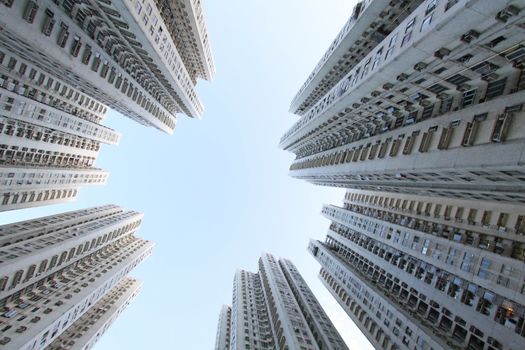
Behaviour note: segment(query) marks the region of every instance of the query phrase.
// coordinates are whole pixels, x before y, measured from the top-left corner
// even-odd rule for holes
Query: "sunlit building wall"
[[[154,127],[168,133],[172,133],[176,123],[176,113],[182,112],[191,117],[200,117],[204,111],[195,91],[196,78],[213,79],[214,66],[205,22],[200,1],[192,0],[167,1],[133,0],[119,0],[99,1],[95,0],[33,1],[9,0],[1,3],[0,20],[0,46],[11,53],[27,60],[60,81],[76,87],[97,101],[145,125]]]
[[[215,350],[230,350],[230,337],[231,333],[230,329],[231,325],[231,306],[223,305],[220,312],[217,330],[215,345]]]
[[[297,155],[291,166],[291,176],[309,181],[315,184],[369,190],[377,190],[415,194],[524,203],[523,140],[525,133],[522,105],[525,99],[525,75],[523,71],[524,47],[523,4],[518,1],[425,1],[407,15],[378,44],[354,29],[362,22],[367,23],[366,8],[346,35],[347,41],[355,34],[359,43],[370,42],[371,49],[362,59],[348,62],[346,74],[321,97],[304,106],[306,110],[281,140],[281,147]],[[310,101],[307,88],[303,90],[294,101]],[[355,45],[345,53],[352,56]],[[374,28],[385,19],[377,19]]]
[[[320,277],[328,289],[376,348],[393,349],[411,349],[415,346],[424,349],[520,349],[525,341],[525,272],[522,264],[525,259],[524,226],[525,211],[523,205],[501,204],[495,207],[492,202],[416,196],[375,191],[348,190],[342,207],[328,205],[323,208],[323,215],[332,221],[325,242],[311,241],[309,249],[322,266]]]
[[[422,1],[385,2],[375,0],[359,2],[348,22],[293,100],[290,110],[300,118],[281,139],[281,147],[297,155],[290,168],[290,175],[315,184],[347,188],[343,207],[326,205],[322,213],[332,221],[325,242],[311,241],[309,249],[322,266],[320,277],[330,292],[376,348],[389,349],[522,349],[525,345],[524,224],[525,220],[524,115],[525,5],[522,1]],[[402,14],[392,17],[388,14],[396,6]]]
[[[231,312],[226,306],[222,309],[219,322],[216,349],[224,349],[224,343],[219,339],[230,339],[230,350],[245,349],[303,349],[307,350],[332,349],[347,349],[346,345],[315,297],[293,264],[288,260],[282,259],[278,260],[269,254],[264,254],[259,260],[259,270],[256,274],[242,270],[237,271],[234,280]],[[230,329],[230,336],[218,336],[225,329]],[[223,323],[227,319],[228,311],[231,318],[229,327]]]
[[[135,295],[141,285],[125,277],[129,272],[151,254],[154,244],[134,236],[141,224],[142,214],[126,210],[114,205],[107,205],[0,226],[0,305],[2,309],[0,345],[6,348],[31,350],[47,348],[89,348]]]
[[[140,123],[171,134],[176,126],[176,113],[183,113],[191,117],[200,117],[204,110],[195,90],[197,79],[213,80],[215,70],[203,10],[199,0],[157,1],[143,0],[89,1],[71,0],[59,1],[10,0],[0,2],[0,211],[24,208],[64,202],[75,199],[80,187],[106,184],[108,173],[94,166],[101,144],[117,145],[121,135],[101,124],[109,107]]]

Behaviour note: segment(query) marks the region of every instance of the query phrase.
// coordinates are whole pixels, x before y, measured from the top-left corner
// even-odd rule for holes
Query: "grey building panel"
[[[264,254],[259,260],[259,270],[257,274],[242,270],[237,271],[234,279],[232,307],[223,306],[219,320],[215,348],[235,350],[248,349],[304,349],[308,350],[321,349],[344,350],[348,348],[294,265],[289,260],[277,259],[269,254]],[[229,340],[230,347],[226,346]]]

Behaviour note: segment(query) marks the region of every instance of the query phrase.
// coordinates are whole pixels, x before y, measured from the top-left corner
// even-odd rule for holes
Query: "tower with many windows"
[[[149,0],[82,0],[38,1],[8,0],[1,3],[0,22],[0,47],[36,66],[61,82],[75,87],[95,100],[145,125],[154,127],[168,133],[172,133],[176,122],[176,113],[180,112],[192,117],[200,117],[204,109],[195,92],[196,78],[213,79],[214,66],[200,0],[157,1]]]
[[[220,312],[217,330],[215,345],[215,350],[230,350],[230,341],[231,329],[230,331],[231,323],[231,306],[223,305]]]
[[[525,343],[525,273],[523,266],[525,259],[525,210],[522,204],[499,204],[495,207],[493,202],[410,195],[378,191],[348,190],[342,207],[328,205],[323,208],[323,215],[332,221],[325,242],[311,241],[309,249],[322,266],[320,278],[340,304],[376,348],[391,349],[465,349],[480,349],[493,350],[521,349]]]
[[[232,308],[223,307],[220,316],[216,349],[224,349],[227,342],[220,339],[229,339],[230,349],[299,349],[308,350],[331,349],[336,350],[347,349],[346,345],[294,265],[288,260],[282,259],[278,260],[269,254],[264,254],[259,260],[259,270],[257,274],[242,270],[237,271],[234,279]],[[231,334],[222,336],[223,330],[229,330]],[[230,325],[224,323],[231,316]]]
[[[525,4],[521,1],[488,1],[436,0],[392,2],[372,0],[359,3],[350,19],[292,102],[291,111],[301,116],[281,140],[281,147],[297,154],[290,168],[292,176],[321,185],[347,188],[344,206],[325,205],[322,213],[332,221],[325,242],[311,241],[309,249],[322,266],[320,277],[330,292],[377,349],[458,349],[491,350],[522,349],[525,343],[524,225],[525,219],[525,170],[523,161],[525,133],[523,105],[525,101]]]
[[[131,270],[151,254],[154,244],[134,236],[141,223],[142,214],[126,210],[114,205],[107,205],[0,226],[0,304],[2,308],[0,345],[7,348],[28,350],[39,349],[90,348],[94,343],[137,293],[141,284],[126,277]]]
[[[523,139],[525,135],[522,106],[525,99],[525,77],[523,61],[525,56],[523,3],[516,1],[475,2],[426,0],[414,9],[406,9],[404,17],[396,17],[395,26],[390,27],[381,41],[375,42],[366,34],[388,18],[388,4],[380,18],[369,18],[366,6],[341,40],[326,55],[342,55],[338,66],[330,67],[330,57],[316,70],[314,76],[325,73],[324,77],[311,78],[292,103],[292,109],[302,116],[282,138],[281,146],[297,155],[290,168],[292,176],[315,184],[367,190],[377,190],[415,194],[524,203]],[[347,41],[358,42],[369,49],[365,52],[354,45],[342,53],[338,48]],[[311,83],[326,92],[319,96],[312,92]],[[341,77],[336,83],[334,69]],[[367,24],[370,30],[360,31]],[[409,5],[406,1],[395,6]]]
[[[117,145],[121,135],[101,124],[109,107],[143,124],[168,133],[173,133],[177,113],[181,112],[191,117],[200,117],[204,110],[194,90],[198,79],[211,80],[215,73],[207,31],[200,0],[154,1],[150,0],[96,1],[67,0],[61,1],[8,0],[0,2],[0,211],[64,202],[75,198],[81,186],[104,185],[109,174],[94,166],[101,144]]]
[[[107,182],[108,173],[93,166],[102,143],[116,145],[121,136],[111,129],[100,125],[105,116],[107,108],[75,87],[61,82],[35,65],[4,50],[0,45],[0,211],[58,203],[74,199],[81,186],[103,185]]]

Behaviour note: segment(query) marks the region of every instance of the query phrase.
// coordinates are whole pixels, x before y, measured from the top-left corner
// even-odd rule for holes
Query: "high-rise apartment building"
[[[231,306],[223,305],[220,312],[217,330],[215,346],[215,350],[230,350],[231,320]]]
[[[24,208],[63,202],[75,199],[80,186],[103,185],[107,182],[108,173],[93,166],[98,155],[101,144],[117,144],[120,137],[118,133],[100,124],[105,115],[106,107],[87,96],[76,88],[62,83],[29,62],[13,55],[0,46],[0,211]]]
[[[125,308],[130,304],[140,291],[142,283],[134,279],[126,277],[115,287],[110,290],[106,295],[70,326],[57,338],[48,346],[49,350],[56,350],[77,349],[88,350],[96,343],[109,327],[120,315]]]
[[[109,107],[141,123],[171,134],[175,126],[176,113],[182,112],[191,117],[199,117],[204,110],[194,90],[198,78],[211,80],[215,72],[200,0],[176,0],[90,1],[70,0],[60,1],[8,0],[0,2],[0,211],[58,203],[74,199],[80,186],[105,184],[109,174],[94,167],[101,143],[116,145],[121,137],[115,131],[100,125]]]
[[[124,210],[118,206],[108,205],[0,226],[0,312],[0,347],[7,349],[21,349],[28,350],[48,348],[53,349],[89,349],[137,293],[141,284],[126,277],[131,270],[151,254],[154,244],[134,236],[141,223],[142,214]]]
[[[305,350],[324,349],[347,349],[346,345],[309,288],[295,267],[290,261],[283,259],[279,260],[268,254],[264,254],[259,260],[259,270],[257,274],[242,270],[237,271],[234,279],[232,307],[223,306],[220,316],[215,349],[229,349],[233,350],[248,349],[301,349]],[[228,329],[230,334],[224,334]],[[230,325],[226,324],[230,318]]]
[[[409,9],[411,1],[393,2],[375,1],[364,2],[357,17],[334,44],[292,104],[292,110],[303,115],[281,139],[281,146],[297,155],[291,167],[291,175],[316,184],[368,190],[379,190],[405,193],[521,203],[525,202],[523,155],[524,123],[522,107],[525,100],[524,45],[524,4],[520,1],[423,1],[418,7]],[[393,22],[380,42],[372,40],[370,35],[385,21]],[[376,2],[384,7],[379,16],[370,17],[367,12]],[[407,6],[403,16],[388,16],[391,7]]]
[[[94,0],[35,1],[7,0],[0,3],[0,46],[14,55],[25,60],[60,82],[77,88],[96,102],[103,104],[145,125],[151,126],[168,133],[172,133],[176,122],[176,113],[182,112],[191,117],[200,117],[204,109],[195,92],[196,78],[212,79],[215,71],[200,0],[110,0],[106,1]],[[65,91],[67,98],[71,98],[66,86]]]
[[[374,346],[383,349],[453,349],[498,350],[521,349],[525,347],[525,171],[523,157],[525,133],[523,106],[525,99],[525,3],[521,1],[487,1],[437,0],[392,2],[372,0],[359,3],[352,17],[292,102],[291,111],[302,116],[281,140],[281,146],[298,156],[291,167],[291,175],[316,184],[348,188],[343,207],[325,206],[322,213],[332,221],[325,242],[311,241],[309,249],[322,266],[320,276],[325,285]],[[389,16],[394,7],[399,15]]]
[[[400,194],[376,191],[348,190],[343,208],[331,205],[323,207],[323,214],[332,221],[325,242],[311,241],[309,249],[322,266],[320,276],[326,286],[345,310],[376,348],[391,349],[458,349],[493,350],[522,349],[525,343],[525,246],[524,235],[525,207],[520,204],[501,203],[496,206],[494,202]]]

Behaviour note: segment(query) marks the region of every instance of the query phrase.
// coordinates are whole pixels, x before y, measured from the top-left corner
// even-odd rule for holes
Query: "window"
[[[455,265],[457,261],[457,257],[459,254],[458,250],[455,248],[449,248],[449,251],[447,256],[446,263],[449,265]]]
[[[406,155],[410,154],[412,150],[413,146],[415,142],[416,137],[419,132],[415,131],[412,135],[408,136],[403,149],[403,154]]]
[[[46,17],[45,17],[43,26],[42,27],[42,33],[47,36],[51,36],[50,35],[54,27],[55,22],[56,22],[54,18],[54,13],[48,9],[46,9],[45,12]]]
[[[136,9],[137,14],[140,14],[142,10],[142,6],[137,0],[135,7],[135,11]]]
[[[71,48],[71,55],[75,57],[77,57],[80,51],[80,49],[82,45],[79,36],[75,36]]]
[[[398,35],[398,33],[395,33],[390,40],[388,49],[385,55],[385,59],[386,59],[392,54],[395,47]]]
[[[36,264],[35,266],[34,264],[30,266],[26,274],[24,281],[27,281],[32,278],[34,274],[36,269]]]
[[[452,136],[453,130],[454,129],[450,127],[448,128],[443,128],[442,131],[438,145],[438,149],[440,150],[444,150],[448,148]]]
[[[0,279],[0,291],[4,291],[7,284],[8,278],[9,277],[4,277]]]
[[[426,15],[433,11],[437,6],[438,0],[431,0],[428,4],[426,9],[425,14]]]
[[[381,144],[378,156],[380,158],[384,158],[390,142],[391,140],[391,138],[388,138]]]
[[[60,32],[57,39],[57,45],[63,48],[65,47],[67,40],[69,36],[68,27],[66,24],[62,23],[61,24]]]
[[[376,53],[374,58],[374,62],[373,62],[371,70],[373,71],[378,65],[381,59],[382,54],[383,50],[382,46]]]
[[[23,17],[27,22],[32,23],[33,23],[35,17],[39,6],[33,1],[29,1],[26,6],[25,10],[23,14]]]
[[[507,77],[494,81],[492,81],[488,83],[485,96],[485,100],[489,100],[499,96],[503,94],[506,85]]]
[[[516,221],[515,227],[514,228],[516,232],[516,234],[521,235],[525,235],[525,215],[519,215]]]
[[[507,39],[503,36],[500,36],[487,43],[485,45],[490,48],[494,48],[496,46],[501,42]]]
[[[503,113],[505,114],[498,115],[498,116],[494,124],[494,125],[491,137],[491,141],[494,142],[500,142],[505,141],[508,131],[512,118],[512,113]]]
[[[427,253],[429,253],[430,240],[429,239],[425,239],[424,243],[423,244],[423,248],[422,246],[421,252],[422,254],[427,255]]]
[[[432,14],[424,18],[424,19],[421,24],[420,28],[420,32],[423,32],[429,28],[432,22],[432,18],[433,16]]]
[[[482,278],[486,279],[489,278],[490,274],[490,268],[492,264],[492,262],[490,259],[486,258],[482,258],[479,270],[477,275]]]
[[[410,21],[409,21],[405,29],[405,33],[403,37],[401,45],[402,47],[411,40],[413,29],[416,19],[417,18],[414,18]]]
[[[473,121],[471,122],[467,122],[465,129],[464,134],[462,141],[462,146],[466,147],[471,146],[473,145],[475,140],[477,131],[478,123],[477,121]]]
[[[392,147],[390,151],[389,156],[392,157],[396,156],[400,147],[402,141],[404,137],[404,135],[400,135],[397,139],[393,141]]]
[[[427,132],[423,133],[419,149],[419,152],[423,153],[428,151],[432,138],[432,132]]]
[[[12,288],[14,288],[20,281],[22,277],[24,271],[22,270],[18,270],[15,274],[12,280],[11,287]]]
[[[413,250],[417,250],[417,249],[420,239],[418,236],[415,236],[412,243],[411,248]]]
[[[481,221],[482,225],[486,226],[489,225],[491,218],[492,211],[484,211]]]
[[[371,58],[368,58],[368,59],[365,64],[363,70],[361,77],[362,78],[364,78],[368,72],[369,66],[370,66]]]
[[[475,255],[471,253],[465,253],[464,256],[461,266],[461,270],[465,271],[466,272],[472,272],[473,267],[477,259],[475,259]]]
[[[96,52],[98,53],[95,53],[95,57],[92,64],[91,68],[94,72],[98,72],[98,70],[100,66],[101,62],[100,53]],[[81,104],[82,104],[83,101],[82,101],[78,103]]]

